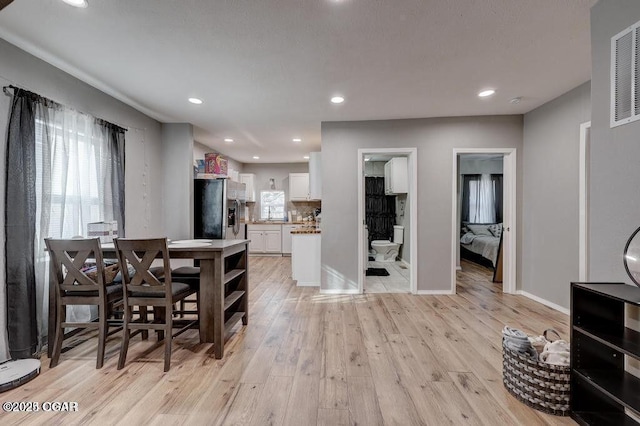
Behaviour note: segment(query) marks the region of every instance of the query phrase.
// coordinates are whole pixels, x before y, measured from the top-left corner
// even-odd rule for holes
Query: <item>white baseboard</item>
[[[321,283],[317,282],[303,282],[297,281],[296,285],[299,287],[319,287]]]
[[[320,293],[329,295],[334,294],[332,295],[341,294],[360,294],[358,290],[359,289],[320,289]]]
[[[554,303],[522,290],[517,290],[516,294],[524,296],[542,304],[558,311],[567,315],[570,315],[570,310]]]
[[[447,295],[456,294],[450,290],[417,290],[416,295]]]
[[[457,265],[456,268],[457,271],[463,270],[462,269],[460,265]]]
[[[406,261],[407,260],[401,258],[399,261],[404,265],[408,268],[406,269],[410,269],[410,263]]]

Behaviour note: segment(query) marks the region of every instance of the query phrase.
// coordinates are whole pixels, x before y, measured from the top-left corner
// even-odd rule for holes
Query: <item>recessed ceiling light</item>
[[[193,104],[199,105],[203,103],[203,101],[201,99],[192,97],[193,98],[189,98],[188,101]]]
[[[477,95],[480,97],[487,97],[492,95],[496,92],[494,91],[496,90],[490,89],[482,91]]]
[[[256,160],[260,158],[259,156],[253,156],[253,159],[257,159]]]
[[[340,104],[344,102],[344,97],[340,96],[335,96],[331,98],[331,102],[335,104]]]
[[[85,0],[63,0],[63,2],[74,7],[82,8],[86,8],[88,5],[87,1]]]
[[[310,157],[308,155],[304,155],[306,156],[303,156],[303,158],[308,160]]]
[[[509,102],[512,104],[518,104],[522,101],[522,97],[514,97],[516,98],[512,98]]]
[[[303,140],[300,138],[295,138],[291,140],[294,142],[300,142]]]
[[[235,141],[231,138],[226,138],[225,137],[224,142],[227,142],[230,143]]]

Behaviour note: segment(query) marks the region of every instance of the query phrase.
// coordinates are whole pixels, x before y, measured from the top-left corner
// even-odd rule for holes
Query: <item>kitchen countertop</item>
[[[279,221],[247,221],[243,222],[249,225],[302,225],[315,226],[315,222],[305,221],[295,221],[291,222]]]
[[[321,234],[321,230],[319,229],[312,228],[306,229],[301,229],[293,230],[292,229],[291,234]]]

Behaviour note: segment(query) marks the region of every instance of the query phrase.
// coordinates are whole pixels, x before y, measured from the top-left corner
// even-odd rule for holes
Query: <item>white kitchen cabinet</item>
[[[239,179],[240,183],[244,183],[246,187],[246,202],[256,202],[255,185],[255,174],[246,174],[242,173],[244,174],[239,174]]]
[[[322,177],[321,152],[310,152],[309,169],[309,192],[311,200],[321,200],[322,196]]]
[[[280,224],[265,224],[251,225],[251,224],[247,226],[247,238],[251,241],[249,245],[249,252],[255,254],[282,254],[282,239],[281,235],[282,229]]]
[[[265,243],[265,253],[282,253],[281,236],[281,230],[274,230],[264,231]]]
[[[321,274],[321,234],[317,233],[310,234],[293,234],[292,239],[292,279],[297,280],[297,286],[320,286]]]
[[[247,233],[247,237],[250,241],[249,246],[249,252],[254,253],[261,253],[265,252],[265,239],[262,231],[254,230],[249,230]]]
[[[291,231],[297,228],[300,225],[294,225],[289,224],[285,225],[282,225],[282,255],[291,255],[292,251],[292,238]]]
[[[309,190],[309,173],[289,173],[289,201],[307,201],[310,199]]]
[[[384,172],[385,178],[385,194],[390,195],[399,194],[408,192],[408,163],[406,157],[394,157],[385,164]]]

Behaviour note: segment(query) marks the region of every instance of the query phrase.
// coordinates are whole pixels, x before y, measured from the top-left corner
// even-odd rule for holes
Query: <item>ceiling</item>
[[[403,0],[383,1],[361,0],[132,0],[88,0],[89,8],[77,9],[56,0],[16,0],[0,12],[0,37],[162,122],[192,122],[196,140],[241,162],[300,162],[311,151],[320,151],[321,121],[337,121],[525,113],[590,79],[590,8],[597,0],[546,0],[524,1],[502,0]],[[496,95],[480,99],[476,94],[484,88],[495,88]],[[329,99],[339,93],[347,100],[341,105],[330,104]],[[187,103],[189,96],[203,99],[202,106]],[[519,104],[508,102],[515,97],[521,97]]]

